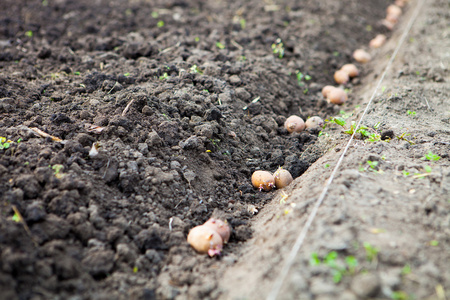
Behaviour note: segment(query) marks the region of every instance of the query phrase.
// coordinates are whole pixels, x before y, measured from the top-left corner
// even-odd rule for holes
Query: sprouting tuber
[[[319,128],[323,127],[324,123],[323,119],[317,116],[314,116],[310,118],[305,122],[306,128],[314,129],[315,128]]]
[[[327,85],[323,87],[322,90],[322,94],[324,98],[327,98],[328,94],[331,90],[335,88],[336,87],[329,85]]]
[[[261,190],[268,191],[272,190],[275,186],[275,181],[274,177],[270,172],[266,171],[258,170],[253,173],[251,178],[252,184],[255,188],[257,188]]]
[[[357,68],[354,64],[346,64],[342,66],[340,70],[348,74],[349,77],[351,78],[355,77],[359,75],[359,72]]]
[[[391,15],[399,17],[402,13],[402,9],[398,6],[393,4],[391,5],[389,5],[386,10],[387,15]]]
[[[334,104],[342,104],[348,99],[347,96],[347,95],[343,89],[339,88],[334,88],[328,93],[327,97],[327,101]]]
[[[293,178],[289,171],[281,168],[280,168],[274,173],[275,183],[276,187],[279,189],[283,188],[289,185],[293,180]]]
[[[370,41],[369,46],[372,48],[378,48],[382,46],[386,41],[386,36],[383,34],[379,34],[376,36]]]
[[[289,117],[288,117],[285,122],[284,125],[286,129],[289,133],[296,132],[300,132],[304,130],[305,128],[305,124],[303,120],[303,119],[298,116],[294,115],[293,115]]]
[[[220,235],[222,239],[225,245],[228,241],[230,237],[231,233],[231,228],[227,222],[219,219],[214,218],[210,218],[207,222],[204,223],[204,226],[206,226],[214,230]]]
[[[371,56],[369,53],[362,49],[358,49],[354,51],[353,56],[356,61],[360,63],[366,63],[371,60]]]
[[[220,255],[221,251],[223,247],[223,242],[222,238],[218,232],[211,228],[202,224],[191,229],[188,235],[187,240],[190,245],[198,252],[202,254],[207,254],[212,257],[216,255]]]
[[[346,72],[342,70],[339,70],[334,73],[334,79],[336,83],[341,84],[346,84],[349,80],[349,74]]]

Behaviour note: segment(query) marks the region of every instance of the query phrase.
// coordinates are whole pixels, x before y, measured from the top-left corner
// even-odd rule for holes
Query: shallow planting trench
[[[312,129],[290,134],[283,125],[292,113],[305,119],[316,115],[324,119],[340,116],[348,125],[359,116],[365,100],[392,50],[416,3],[409,3],[394,32],[381,22],[391,1],[236,1],[229,3],[218,1],[51,1],[34,2],[5,0],[0,5],[0,134],[3,138],[0,151],[0,297],[7,299],[152,299],[259,299],[267,296],[303,223],[349,136],[335,122],[323,131]],[[433,65],[406,66],[403,60],[391,74],[392,79],[402,80],[403,91],[395,84],[387,85],[376,101],[379,114],[397,113],[374,129],[379,120],[374,109],[365,123],[372,133],[393,130],[392,142],[365,143],[360,135],[354,147],[371,153],[353,152],[337,187],[321,209],[306,248],[299,255],[278,298],[334,298],[341,294],[351,297],[387,297],[416,295],[446,294],[449,277],[439,260],[448,261],[443,252],[448,246],[445,192],[448,187],[448,156],[442,124],[431,130],[416,129],[420,109],[407,106],[419,101],[423,85],[433,85],[433,95],[449,95],[443,84],[448,78],[447,70],[440,67],[445,53],[435,50]],[[398,234],[369,212],[391,199],[386,194],[379,200],[380,185],[398,197],[414,197],[399,218],[417,218],[424,227],[407,227],[409,233],[419,230],[422,247],[411,247],[408,238],[393,250],[383,248],[380,241],[362,235],[378,233],[391,248],[392,238],[383,234]],[[190,229],[207,221],[212,216],[226,220],[234,229],[219,258],[196,253],[185,240]],[[321,87],[334,83],[334,73],[347,63],[354,63],[353,50],[363,47],[378,59],[373,64],[356,64],[361,74],[344,85],[349,99],[343,107],[326,102]],[[289,171],[296,181],[280,191],[261,192],[251,185],[251,175],[256,170],[276,171],[280,166]],[[442,10],[427,29],[436,40],[448,16]],[[379,272],[393,272],[391,284],[377,284],[370,292],[353,289],[386,277]],[[390,42],[383,48],[369,50],[369,42],[378,34],[385,34]],[[445,108],[437,96],[425,95],[432,105],[443,106],[433,112],[446,121]],[[389,164],[390,154],[414,158],[416,163]],[[415,289],[418,276],[429,273],[437,275]],[[427,154],[441,157],[427,166],[435,171],[422,170]],[[417,196],[432,186],[435,197],[425,201]],[[401,116],[410,124],[389,124],[407,109],[412,113]],[[350,192],[368,206],[343,201]],[[413,137],[427,141],[441,140],[443,144],[409,143]],[[396,200],[381,217],[392,219],[388,212],[400,210]],[[426,6],[429,14],[439,10],[440,0]],[[393,261],[403,249],[411,251],[402,261]],[[422,43],[411,43],[413,51],[426,52]],[[396,189],[398,182],[415,187],[407,190]],[[423,176],[422,185],[415,188],[417,178]],[[310,257],[316,258],[317,266],[310,266]],[[443,234],[431,235],[437,227]],[[429,264],[425,259],[436,252]],[[338,285],[332,281],[341,275]],[[402,281],[407,274],[412,281]]]

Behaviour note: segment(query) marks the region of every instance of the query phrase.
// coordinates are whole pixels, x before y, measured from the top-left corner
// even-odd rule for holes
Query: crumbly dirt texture
[[[390,32],[381,23],[392,0],[300,1],[138,1],[3,0],[0,5],[0,137],[4,137],[0,149],[0,299],[263,299],[271,292],[290,251],[350,137],[341,126],[328,121],[327,127],[289,134],[283,124],[289,115],[345,120],[347,129],[361,116],[395,47],[420,0],[408,2],[396,27]],[[448,0],[425,1],[413,26],[362,122],[371,138],[357,133],[279,292],[277,299],[450,299],[450,89],[449,85],[450,9]],[[221,218],[233,227],[232,235],[219,258],[198,254],[185,242],[189,230],[212,217]],[[353,63],[352,52],[362,46],[375,57],[369,64],[357,64],[361,74],[345,85],[350,99],[342,106],[331,105],[320,95],[323,85],[333,84],[333,73],[346,63]],[[281,191],[261,192],[251,185],[251,174],[256,170],[276,171],[279,166],[290,171],[295,181]],[[368,42],[379,33],[387,34],[388,42],[380,49],[368,49]]]

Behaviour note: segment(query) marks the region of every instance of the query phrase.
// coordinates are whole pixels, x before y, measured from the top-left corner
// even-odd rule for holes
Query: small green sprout
[[[30,38],[33,37],[33,33],[30,29],[30,31],[26,31],[25,34],[26,36]]]
[[[433,241],[430,241],[429,245],[430,243],[430,246],[438,246],[439,245],[439,241],[435,240],[431,240]]]
[[[199,37],[195,37],[194,40],[195,42],[199,42],[200,40],[200,38]]]
[[[242,18],[241,20],[240,18],[239,24],[240,22],[241,29],[244,30],[246,26],[246,20]]]
[[[340,53],[337,51],[335,51],[331,54],[336,57],[340,56]]]
[[[165,25],[164,21],[161,20],[157,22],[157,27],[160,28],[164,26]]]
[[[357,266],[358,266],[358,262],[356,258],[353,256],[347,256],[346,258],[345,256],[345,261],[348,266],[349,272],[352,274],[354,274]]]
[[[8,140],[4,137],[0,137],[0,150],[6,149],[5,150],[9,148],[12,142],[13,141]]]
[[[153,11],[151,14],[152,17],[154,18],[158,18],[159,17],[159,13],[157,11]]]
[[[297,81],[299,85],[299,86],[303,86],[306,84],[303,82],[303,78],[306,81],[308,81],[312,79],[310,75],[304,74],[298,70],[296,72]]]
[[[401,274],[403,275],[407,275],[411,273],[411,266],[408,264],[406,264],[402,269]]]
[[[194,64],[190,69],[191,72],[194,73],[203,74],[203,72],[198,66]]]
[[[425,156],[421,158],[421,160],[438,161],[441,157],[437,155],[432,153],[432,151],[429,151]]]
[[[407,300],[411,299],[407,293],[403,291],[393,291],[391,295],[391,299],[396,300]]]
[[[326,163],[324,166],[324,168],[329,168],[330,166],[330,164]]]
[[[130,73],[128,72],[126,73],[122,74],[126,77],[130,76]]]
[[[410,175],[410,172],[408,172],[405,170],[403,170],[402,173],[403,176],[406,177]]]
[[[407,142],[411,145],[415,145],[416,144],[412,141],[407,139],[406,136],[410,136],[412,134],[408,133],[405,132],[403,133],[399,136],[396,136],[398,140],[403,140]]]
[[[216,47],[220,49],[224,49],[225,47],[225,45],[218,41],[217,43],[216,41]]]
[[[311,254],[310,263],[310,265],[315,266],[320,265],[321,261],[319,258],[317,253],[315,252]]]
[[[284,57],[284,45],[280,38],[278,38],[275,43],[273,43],[271,47],[274,54],[277,54],[280,59]]]
[[[353,256],[349,256],[345,257],[346,267],[342,267],[337,264],[338,255],[336,251],[330,251],[323,259],[323,261],[321,261],[317,253],[315,252],[311,254],[310,265],[314,266],[318,266],[322,263],[326,265],[332,269],[333,281],[335,283],[339,283],[344,275],[350,275],[354,274],[358,265],[357,259]]]
[[[366,242],[364,242],[363,245],[366,251],[366,259],[370,262],[375,262],[377,261],[377,257],[379,250],[371,245],[370,243]]]
[[[168,73],[166,72],[161,76],[159,78],[160,80],[164,80],[168,78],[169,78]]]
[[[432,171],[432,170],[431,166],[426,165],[425,164],[424,169],[426,173],[431,173]]]
[[[64,166],[60,164],[56,164],[51,167],[54,171],[54,173],[55,177],[59,179],[63,177],[65,175],[60,172],[64,169]]]
[[[376,170],[376,168],[379,163],[378,161],[372,161],[368,160],[367,163],[370,167],[371,169]]]
[[[136,266],[134,266],[133,271],[133,273],[137,273],[138,271],[138,267]]]
[[[416,112],[415,111],[407,110],[407,114],[410,115],[414,115],[412,116],[416,115]]]
[[[386,88],[386,86],[383,86],[381,90],[383,94],[385,92]]]
[[[16,222],[17,223],[19,223],[21,220],[19,215],[15,212],[12,218],[12,220]]]

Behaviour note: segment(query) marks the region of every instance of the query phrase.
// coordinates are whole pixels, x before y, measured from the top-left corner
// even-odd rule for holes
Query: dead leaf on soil
[[[36,127],[32,127],[28,129],[30,129],[42,137],[47,138],[45,137],[50,137],[53,141],[58,142],[63,142],[63,140],[57,137],[51,135],[43,131]]]
[[[86,130],[89,132],[95,133],[98,134],[99,134],[106,128],[99,126],[87,123],[84,124]]]

